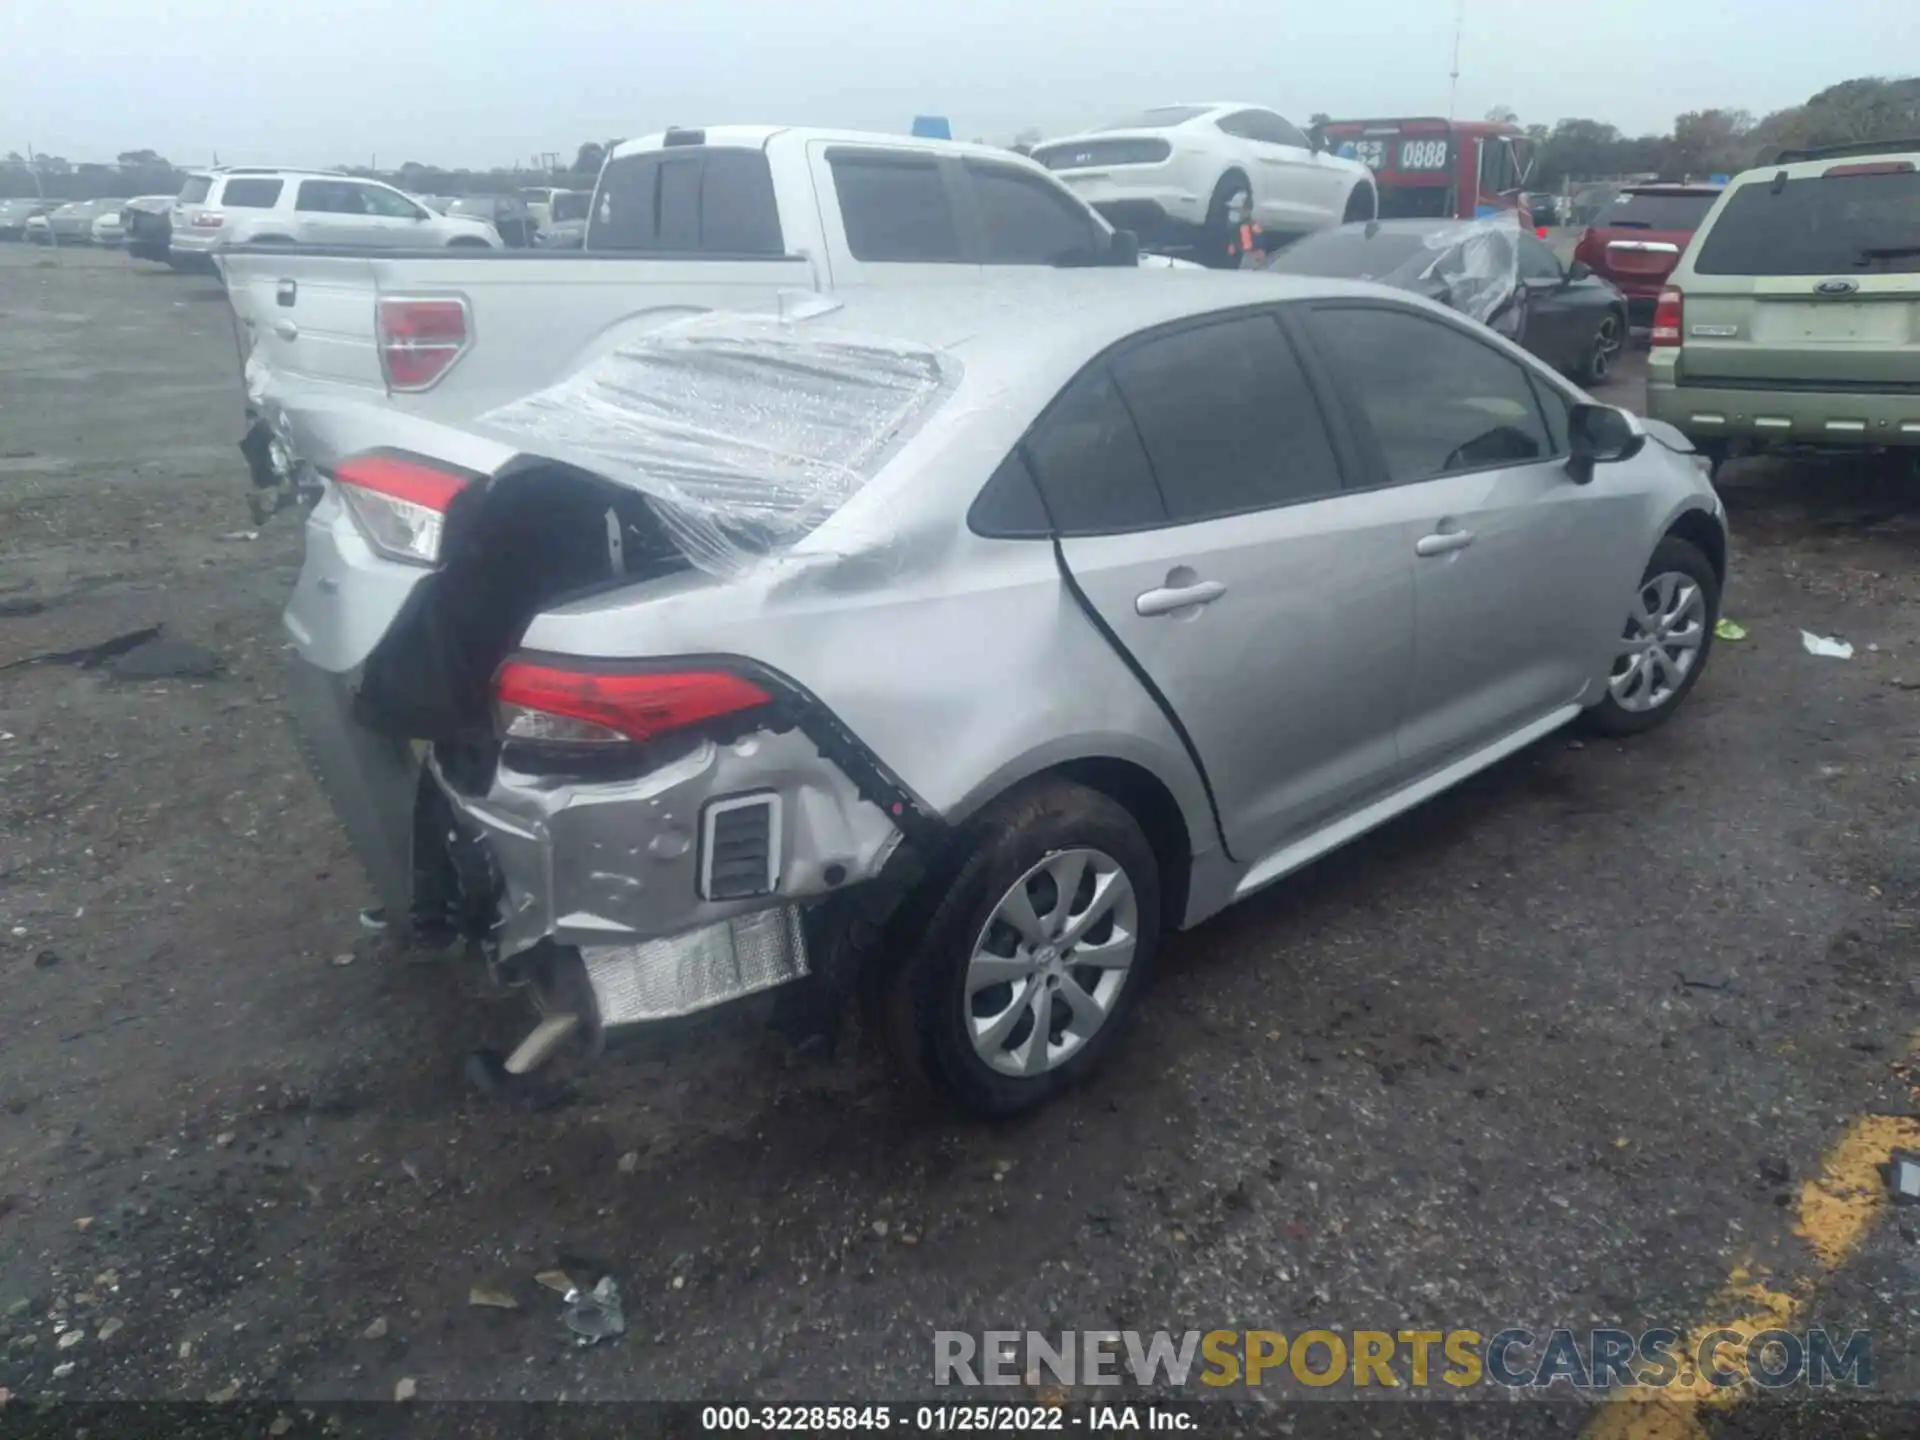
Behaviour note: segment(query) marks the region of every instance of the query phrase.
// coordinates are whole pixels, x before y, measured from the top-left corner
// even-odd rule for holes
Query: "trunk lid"
[[[1694,233],[1720,194],[1719,188],[1663,186],[1627,188],[1612,198],[1582,237],[1574,256],[1606,279],[1640,292],[1657,288],[1675,270]]]

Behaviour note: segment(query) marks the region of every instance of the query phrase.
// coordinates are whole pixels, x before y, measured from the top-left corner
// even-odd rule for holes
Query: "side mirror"
[[[1118,268],[1138,267],[1140,255],[1139,239],[1135,231],[1120,229],[1113,232],[1106,252],[1106,264]]]
[[[1593,273],[1589,265],[1582,261],[1574,260],[1568,269],[1567,275],[1570,282],[1578,283],[1592,277]]]
[[[1592,483],[1597,465],[1624,461],[1639,453],[1646,443],[1646,434],[1632,415],[1615,407],[1584,401],[1572,407],[1569,418],[1570,448],[1567,471],[1574,483],[1584,485]]]

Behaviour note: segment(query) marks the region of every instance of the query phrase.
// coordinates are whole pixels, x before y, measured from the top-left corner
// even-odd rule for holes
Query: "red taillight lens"
[[[224,222],[224,214],[217,212],[204,211],[192,217],[189,225],[193,228],[201,228],[212,229],[221,227]]]
[[[757,685],[725,671],[708,670],[640,673],[613,673],[568,669],[521,660],[508,660],[494,678],[503,738],[554,743],[601,744],[642,741],[688,726],[769,703],[772,697]]]
[[[1649,343],[1654,346],[1679,346],[1682,342],[1683,316],[1683,293],[1678,287],[1665,287],[1658,296]]]
[[[445,514],[455,496],[467,485],[468,477],[398,456],[371,454],[350,457],[338,463],[332,474],[344,502],[374,548],[390,558],[417,564],[437,564]]]
[[[467,349],[470,337],[466,302],[459,299],[410,299],[383,296],[377,303],[377,339],[384,373],[391,389],[411,391],[428,388],[442,377]]]
[[[1841,165],[1830,167],[1822,172],[1823,178],[1856,177],[1914,173],[1915,166],[1909,161],[1890,161]]]

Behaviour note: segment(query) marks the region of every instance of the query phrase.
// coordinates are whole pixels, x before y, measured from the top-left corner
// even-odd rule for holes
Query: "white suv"
[[[439,215],[389,185],[338,173],[238,167],[191,173],[172,209],[169,262],[177,267],[206,264],[219,250],[247,243],[285,243],[376,248],[427,248],[445,246],[501,248],[502,242],[492,225],[477,218]]]
[[[1232,227],[1250,218],[1273,236],[1294,236],[1377,215],[1377,196],[1370,170],[1361,162],[1333,155],[1273,110],[1229,102],[1155,107],[1103,128],[1036,146],[1030,157],[1056,174],[1116,227],[1134,230],[1146,244],[1197,247],[1203,259],[1224,262]]]

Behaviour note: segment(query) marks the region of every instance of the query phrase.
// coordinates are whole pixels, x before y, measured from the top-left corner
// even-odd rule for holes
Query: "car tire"
[[[1245,195],[1251,203],[1251,184],[1242,171],[1233,170],[1224,175],[1215,187],[1203,226],[1202,245],[1207,264],[1215,268],[1232,268],[1237,262],[1233,242],[1236,222],[1231,215],[1232,202],[1237,195]]]
[[[1346,202],[1342,223],[1347,224],[1369,221],[1377,218],[1378,196],[1371,185],[1362,184],[1356,186]]]
[[[1615,309],[1607,311],[1597,326],[1575,379],[1584,386],[1597,386],[1609,380],[1625,347],[1628,331],[1625,314]]]
[[[1585,713],[1586,726],[1600,734],[1619,737],[1641,734],[1665,722],[1680,707],[1707,666],[1720,613],[1720,582],[1706,554],[1687,541],[1670,535],[1657,545],[1630,604],[1621,647],[1608,676],[1606,698]],[[1671,641],[1633,652],[1626,647],[1649,635],[1646,621],[1667,622],[1685,612],[1689,622],[1684,631],[1677,625],[1654,633],[1674,636]],[[1685,595],[1684,586],[1692,586],[1698,604]],[[1663,665],[1655,655],[1667,657]]]
[[[905,956],[884,982],[877,1015],[885,1045],[901,1068],[974,1113],[995,1118],[1030,1110],[1090,1073],[1108,1053],[1150,978],[1161,918],[1158,860],[1138,821],[1104,793],[1053,778],[1020,788],[984,811],[956,840],[956,863],[935,876],[924,905],[907,907],[925,919],[903,947]],[[1090,922],[1074,943],[1055,947],[1058,937]],[[1024,914],[1024,934],[1006,916]],[[1100,963],[1073,964],[1103,951]]]

